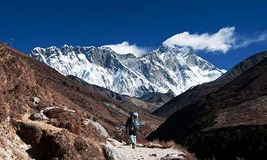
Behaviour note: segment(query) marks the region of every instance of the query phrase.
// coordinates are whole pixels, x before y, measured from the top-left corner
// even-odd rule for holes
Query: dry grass
[[[146,142],[144,145],[144,147],[153,148],[161,148],[165,149],[168,148],[172,148],[180,151],[184,153],[184,156],[186,160],[196,160],[195,154],[194,153],[190,153],[187,149],[179,144],[175,143],[176,142],[172,140],[168,141],[165,141],[155,140],[151,142]]]

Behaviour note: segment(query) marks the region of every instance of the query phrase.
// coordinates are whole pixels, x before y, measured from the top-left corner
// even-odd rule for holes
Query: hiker
[[[137,131],[139,128],[138,113],[136,112],[132,112],[134,113],[131,113],[129,118],[127,119],[126,126],[126,133],[129,133],[129,138],[132,145],[133,150],[134,149],[136,145],[137,140],[136,135],[137,137]]]

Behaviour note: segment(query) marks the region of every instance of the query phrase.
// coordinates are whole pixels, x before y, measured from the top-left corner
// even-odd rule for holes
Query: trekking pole
[[[10,38],[10,45],[12,48],[12,44],[13,38]]]

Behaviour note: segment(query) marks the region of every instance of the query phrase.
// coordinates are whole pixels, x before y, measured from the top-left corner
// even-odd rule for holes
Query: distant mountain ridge
[[[106,47],[84,47],[64,45],[62,48],[53,47],[43,48],[37,47],[29,54],[36,59],[47,64],[64,75],[72,75],[80,78],[91,84],[97,85],[109,89],[118,93],[136,97],[140,97],[151,92],[169,93],[173,92],[177,95],[185,91],[191,87],[202,83],[212,81],[216,79],[224,73],[224,70],[220,70],[210,63],[194,54],[192,50],[186,47],[182,48],[162,46],[141,57],[136,57],[132,54],[121,55]]]

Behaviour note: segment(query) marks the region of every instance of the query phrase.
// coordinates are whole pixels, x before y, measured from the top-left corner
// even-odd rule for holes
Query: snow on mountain
[[[148,92],[159,92],[164,93],[171,91],[178,95],[193,86],[206,82],[213,81],[223,74],[226,71],[216,68],[215,66],[194,54],[192,50],[186,47],[181,48],[162,46],[141,57],[136,57],[132,54],[121,55],[116,53],[108,47],[85,47],[64,45],[61,49],[54,46],[46,48],[35,47],[29,55],[40,61],[47,64],[59,72],[64,75],[73,75],[93,84],[106,88],[121,94],[139,97]]]

